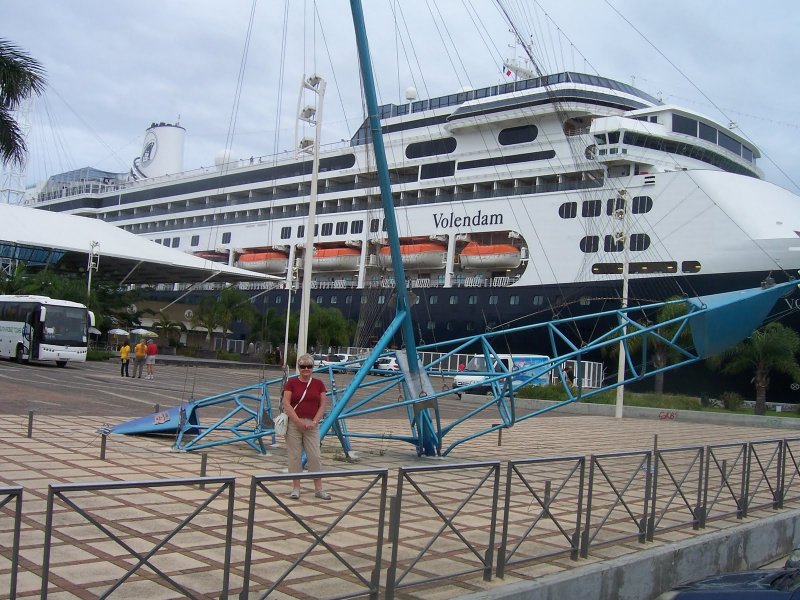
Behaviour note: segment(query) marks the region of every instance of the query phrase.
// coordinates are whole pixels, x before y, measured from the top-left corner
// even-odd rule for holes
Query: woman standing
[[[121,367],[121,377],[130,377],[129,372],[130,355],[131,349],[128,339],[125,339],[120,349]]]
[[[288,460],[288,472],[293,473],[302,473],[301,459],[302,449],[306,451],[308,471],[321,471],[319,423],[323,417],[326,403],[326,388],[322,381],[312,377],[313,357],[307,353],[299,357],[297,363],[299,375],[288,379],[283,393],[283,408],[289,419],[286,437]],[[315,497],[325,500],[330,499],[330,494],[322,489],[322,479],[314,479]],[[295,499],[300,498],[300,479],[295,479],[289,497]]]

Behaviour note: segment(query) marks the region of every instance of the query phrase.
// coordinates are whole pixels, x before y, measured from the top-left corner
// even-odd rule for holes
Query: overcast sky
[[[40,61],[47,71],[48,92],[30,107],[29,162],[25,181],[29,185],[55,173],[86,166],[123,172],[140,152],[145,129],[154,121],[178,122],[186,128],[185,169],[211,165],[217,152],[230,146],[233,157],[261,156],[292,148],[301,74],[316,71],[329,81],[324,110],[323,143],[348,139],[363,118],[350,4],[344,0],[293,1],[284,21],[284,1],[257,0],[239,97],[236,93],[253,0],[137,0],[1,0],[0,5],[0,37],[8,39]],[[735,124],[737,131],[752,140],[765,154],[760,163],[770,181],[797,192],[800,179],[798,41],[800,4],[794,0],[672,0],[669,4],[633,0],[504,0],[524,34],[533,38],[537,56],[545,73],[567,69],[599,74],[630,83],[665,100]],[[367,0],[364,7],[381,103],[402,101],[404,90],[413,84],[421,97],[443,95],[467,86],[480,87],[504,81],[501,60],[514,54],[513,39],[492,0]],[[235,136],[228,140],[235,119]]]

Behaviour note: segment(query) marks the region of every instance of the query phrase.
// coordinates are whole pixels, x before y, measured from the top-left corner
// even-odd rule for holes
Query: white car
[[[396,357],[382,357],[377,360],[374,365],[374,369],[381,371],[386,371],[395,372],[399,371],[399,366]]]

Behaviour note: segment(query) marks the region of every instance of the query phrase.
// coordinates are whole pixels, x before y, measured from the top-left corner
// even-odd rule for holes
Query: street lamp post
[[[99,267],[99,261],[100,257],[99,250],[99,242],[95,241],[90,241],[90,247],[91,247],[87,265],[88,276],[87,289],[87,299],[90,298],[92,278],[92,272],[97,270]]]

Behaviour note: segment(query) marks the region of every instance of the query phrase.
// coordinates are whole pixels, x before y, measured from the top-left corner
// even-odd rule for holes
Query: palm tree
[[[756,390],[755,415],[762,415],[766,414],[766,393],[769,387],[771,371],[778,371],[800,379],[800,366],[797,361],[797,354],[800,350],[800,335],[793,330],[777,322],[773,322],[758,330],[750,337],[733,348],[710,360],[712,367],[720,368],[722,374],[731,374],[746,371],[753,371],[752,382]]]
[[[12,163],[23,164],[27,150],[22,132],[12,114],[23,100],[27,98],[33,93],[40,95],[45,87],[44,68],[40,63],[5,39],[0,39],[0,154],[4,166]]]
[[[161,331],[167,341],[168,345],[173,346],[175,341],[180,337],[181,332],[185,331],[186,327],[182,322],[171,320],[168,316],[161,312],[158,313],[159,319],[153,322],[153,328]]]

